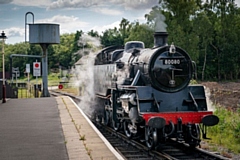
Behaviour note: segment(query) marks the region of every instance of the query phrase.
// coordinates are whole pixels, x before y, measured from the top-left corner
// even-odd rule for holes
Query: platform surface
[[[26,99],[10,99],[5,103],[0,103],[0,156],[2,160],[41,160],[45,159],[52,160],[67,160],[68,156],[66,148],[64,141],[64,137],[61,125],[61,122],[57,105],[55,98],[48,98]]]
[[[94,128],[84,116],[82,112],[70,98],[66,96],[59,97],[47,97],[41,98],[19,99],[8,99],[6,103],[0,103],[0,159],[3,160],[92,160],[119,160],[123,159],[99,133]]]

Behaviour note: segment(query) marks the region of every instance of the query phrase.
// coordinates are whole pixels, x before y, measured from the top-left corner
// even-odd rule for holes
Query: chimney
[[[167,44],[167,40],[168,34],[167,32],[155,32],[154,35],[154,48],[157,47],[165,46]]]

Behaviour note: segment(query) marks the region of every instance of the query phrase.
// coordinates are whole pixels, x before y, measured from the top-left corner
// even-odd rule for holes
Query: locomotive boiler
[[[154,35],[154,48],[145,48],[143,42],[139,41],[131,41],[126,43],[125,46],[113,46],[105,48],[99,52],[95,59],[94,74],[94,87],[95,93],[98,98],[99,107],[97,113],[103,124],[112,126],[117,131],[122,130],[128,138],[139,137],[151,149],[162,144],[169,138],[173,138],[179,141],[183,141],[193,147],[199,145],[201,140],[200,135],[206,138],[207,132],[206,126],[213,126],[217,124],[219,120],[211,111],[208,111],[204,87],[200,85],[189,85],[190,81],[195,73],[195,64],[191,59],[186,51],[172,44],[168,46],[167,39],[168,34],[165,32],[156,32]]]

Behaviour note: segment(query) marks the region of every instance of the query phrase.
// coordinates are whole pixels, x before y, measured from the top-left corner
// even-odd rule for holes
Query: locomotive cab
[[[119,50],[115,50],[115,51],[111,53],[111,62],[113,63],[121,58],[122,58],[124,49],[117,49]]]
[[[131,42],[126,42],[125,44],[124,51],[127,52],[128,52],[134,49],[144,49],[145,47],[144,43],[140,41],[129,41]]]

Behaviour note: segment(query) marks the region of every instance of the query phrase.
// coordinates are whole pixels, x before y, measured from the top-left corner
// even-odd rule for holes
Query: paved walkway
[[[57,105],[55,98],[38,98],[34,99],[13,99],[9,100],[5,103],[0,103],[0,159],[3,160],[67,160],[68,156],[66,148],[64,141],[64,136],[62,131],[61,122],[59,117],[59,113]]]
[[[70,98],[66,96],[60,97],[50,97],[26,99],[10,99],[5,103],[0,103],[0,160],[75,160],[119,160],[123,159],[113,148],[85,116],[82,112]]]
[[[78,160],[76,159],[86,160],[90,158],[90,159],[95,160],[117,160],[117,159],[121,160],[123,159],[112,147],[109,143],[101,134],[84,115],[81,110],[79,110],[70,98],[66,96],[61,96],[63,97],[57,97],[57,100],[60,112],[60,116],[62,121],[62,125],[64,133],[66,140],[66,145],[69,152],[69,158]],[[80,157],[81,158],[76,158],[76,157]]]

